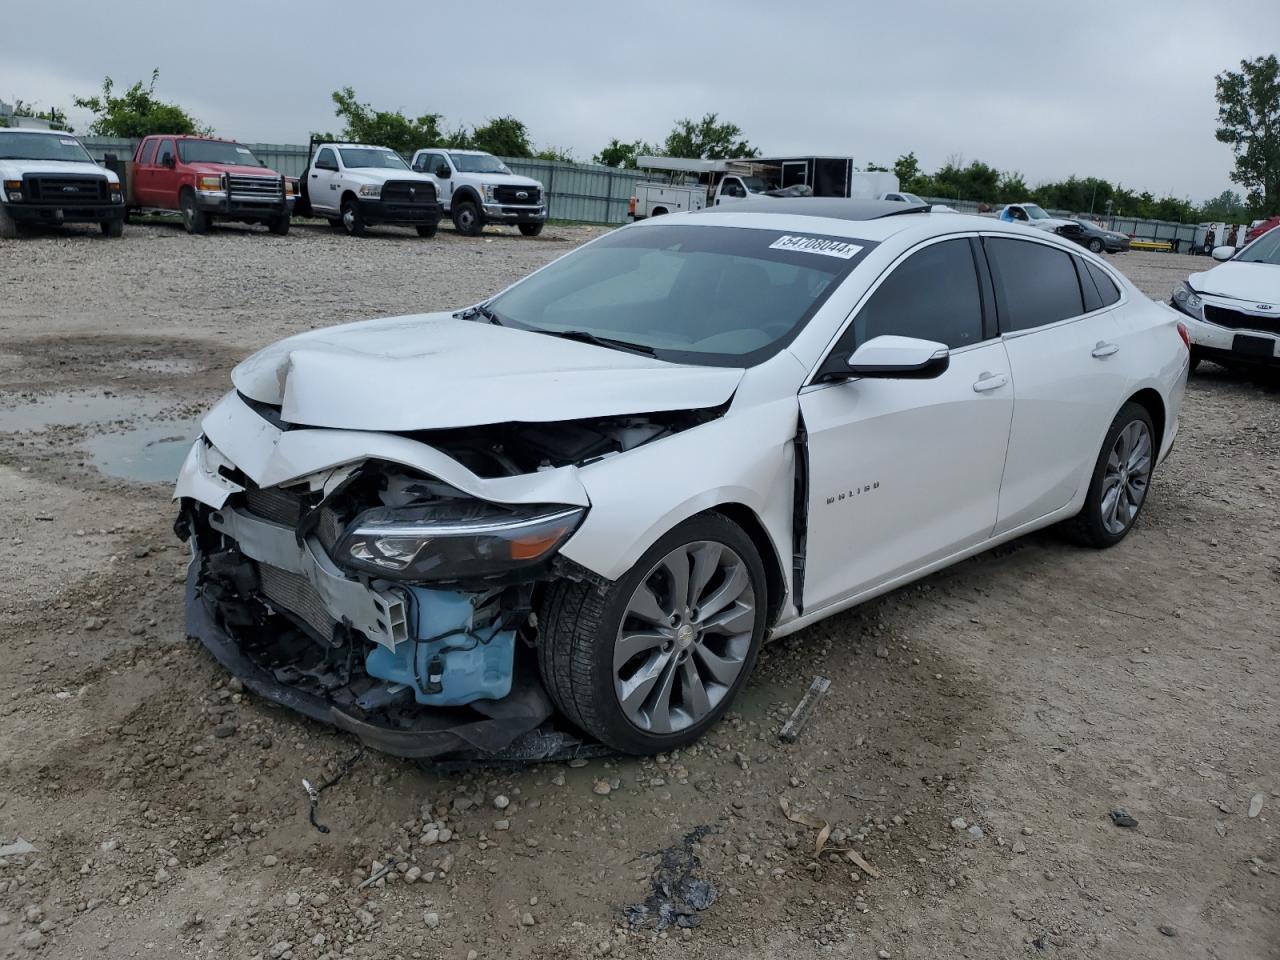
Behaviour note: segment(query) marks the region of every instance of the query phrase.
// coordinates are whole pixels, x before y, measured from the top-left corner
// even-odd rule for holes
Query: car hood
[[[0,160],[0,175],[5,179],[18,179],[27,174],[78,175],[92,175],[104,177],[111,183],[117,183],[118,179],[115,174],[94,163],[40,160]]]
[[[543,188],[541,183],[535,179],[524,176],[512,174],[471,174],[459,173],[460,177],[472,179],[476,182],[496,186],[503,185],[521,187]]]
[[[435,182],[431,177],[408,169],[403,170],[387,168],[346,168],[343,172],[343,176],[352,182],[374,184],[381,185],[393,180],[431,184],[434,188]]]
[[[1280,266],[1262,263],[1226,262],[1207,271],[1191,274],[1187,281],[1195,291],[1229,298],[1280,305]]]
[[[231,376],[239,392],[254,401],[281,406],[282,419],[291,424],[342,429],[400,432],[452,428],[516,421],[541,422],[714,407],[730,399],[743,375],[743,369],[684,365],[523,330],[458,319],[442,313],[387,318],[309,332],[282,341],[257,353],[236,367]]]
[[[280,174],[272,169],[255,165],[225,164],[206,162],[196,162],[188,165],[193,172],[207,174],[225,174],[240,176],[259,176],[269,178],[279,178]]]

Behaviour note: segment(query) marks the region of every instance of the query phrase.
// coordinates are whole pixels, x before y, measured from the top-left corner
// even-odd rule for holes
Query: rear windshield
[[[224,141],[190,140],[178,141],[179,156],[184,163],[206,163],[228,165],[239,165],[260,166],[259,162],[250,149],[242,145]]]
[[[388,149],[364,148],[340,148],[339,152],[344,166],[349,169],[355,168],[398,169],[408,169],[407,165],[399,155]]]
[[[92,158],[76,138],[60,133],[39,134],[17,133],[0,131],[0,159],[44,160],[92,163]]]
[[[499,323],[550,333],[577,331],[647,347],[661,360],[735,367],[760,363],[787,345],[845,277],[875,244],[863,240],[753,228],[671,225],[622,228],[552,263],[487,304]]]

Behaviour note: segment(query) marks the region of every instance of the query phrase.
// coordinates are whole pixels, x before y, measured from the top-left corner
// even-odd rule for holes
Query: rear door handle
[[[1118,344],[1102,341],[1098,341],[1092,351],[1093,358],[1104,358],[1112,355],[1118,352],[1119,348]]]
[[[1008,382],[1008,377],[1003,374],[998,374],[984,373],[980,377],[973,385],[974,392],[987,392],[1005,386]]]

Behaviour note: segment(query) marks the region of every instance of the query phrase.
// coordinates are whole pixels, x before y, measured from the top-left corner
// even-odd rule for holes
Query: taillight
[[[634,217],[637,207],[637,198],[633,196],[629,202],[628,214]]]
[[[1181,338],[1188,350],[1191,350],[1191,344],[1188,327],[1183,322],[1179,321],[1177,324],[1177,330]]]

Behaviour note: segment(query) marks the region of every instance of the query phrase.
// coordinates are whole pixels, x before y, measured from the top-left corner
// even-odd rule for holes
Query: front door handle
[[[1003,374],[998,374],[984,373],[980,377],[973,385],[974,392],[985,392],[1005,386],[1008,382],[1008,377]]]
[[[1104,358],[1112,355],[1118,352],[1119,348],[1118,344],[1102,341],[1098,341],[1092,351],[1093,358]]]
[[[314,179],[318,179],[318,175],[317,173],[313,173],[309,176]]]

